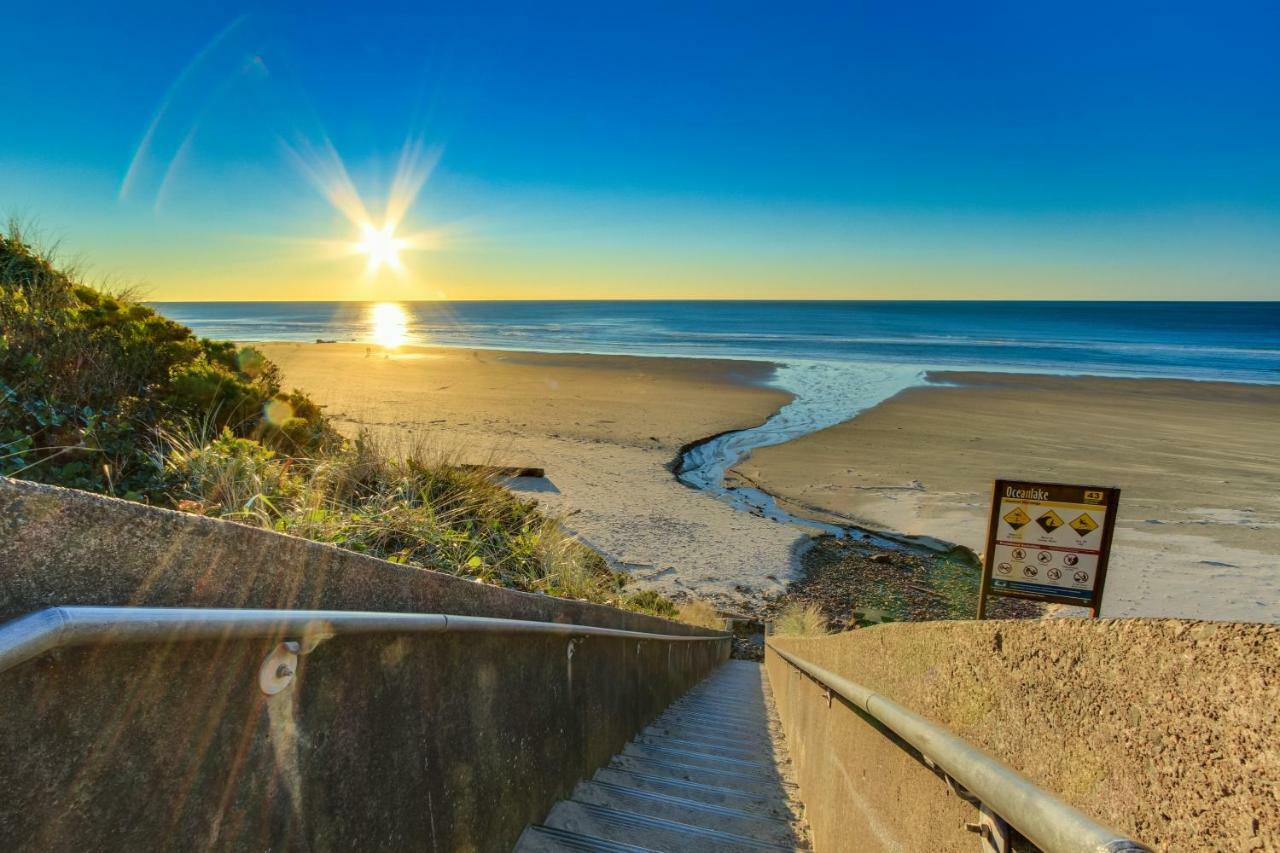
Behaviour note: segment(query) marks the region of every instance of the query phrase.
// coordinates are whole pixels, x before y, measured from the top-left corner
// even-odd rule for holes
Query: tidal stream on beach
[[[844,365],[809,361],[797,361],[779,365],[772,384],[793,394],[795,398],[758,427],[725,433],[689,445],[682,454],[675,471],[677,478],[688,486],[705,491],[739,510],[778,522],[799,525],[839,537],[867,541],[883,547],[896,547],[895,540],[852,526],[799,517],[783,509],[767,491],[750,485],[730,485],[725,479],[730,469],[758,448],[780,444],[842,422],[906,388],[923,382],[923,372],[911,366],[883,364]]]

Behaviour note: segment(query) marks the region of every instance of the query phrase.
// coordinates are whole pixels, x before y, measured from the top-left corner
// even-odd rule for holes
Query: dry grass
[[[724,630],[725,621],[712,606],[702,601],[692,600],[677,606],[677,619],[688,624],[716,630]]]
[[[828,634],[828,625],[819,608],[813,604],[797,603],[790,604],[779,613],[773,624],[773,633],[782,636],[821,636]]]
[[[255,524],[404,564],[444,571],[495,585],[620,606],[670,618],[677,614],[671,602],[653,593],[623,594],[625,576],[612,570],[603,559],[530,502],[520,499],[479,470],[461,468],[451,459],[418,446],[393,448],[365,432],[336,451],[314,459],[282,458],[251,441],[224,434],[213,440],[173,440],[165,461],[184,510]]]

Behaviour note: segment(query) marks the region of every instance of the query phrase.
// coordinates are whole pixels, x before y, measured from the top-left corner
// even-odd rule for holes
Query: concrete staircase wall
[[[729,656],[728,639],[694,643],[595,638],[573,642],[558,637],[443,634],[339,636],[303,657],[292,687],[268,698],[258,687],[259,669],[276,641],[207,641],[61,649],[0,673],[0,839],[5,850],[354,849],[510,850],[523,829],[608,761],[636,733]],[[263,530],[76,492],[0,478],[0,621],[59,604],[436,612],[582,624],[685,636],[706,631],[605,607],[500,589],[445,575],[396,565]]]
[[[773,645],[879,693],[953,732],[1105,825],[1161,850],[1254,850],[1280,847],[1280,801],[1275,794],[1280,765],[1280,626],[1139,619],[1127,620],[1052,619],[1044,620],[888,624],[820,638],[772,637]],[[858,710],[835,697],[769,650],[766,665],[818,850],[974,850],[977,841],[963,824],[975,820],[976,809],[950,791],[945,781]]]

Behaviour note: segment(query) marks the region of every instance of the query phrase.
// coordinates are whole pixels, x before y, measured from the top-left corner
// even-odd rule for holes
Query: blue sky
[[[815,297],[880,298],[1275,298],[1280,280],[1280,12],[1265,3],[1023,4],[777,4],[385,5],[61,4],[51,12],[30,4],[6,11],[5,118],[0,121],[0,210],[29,219],[98,272],[141,283],[157,298]],[[297,164],[330,144],[377,226],[406,139],[422,142],[425,162],[439,161],[395,232],[431,236],[401,252],[402,267],[372,270],[358,251],[360,225],[330,204]]]

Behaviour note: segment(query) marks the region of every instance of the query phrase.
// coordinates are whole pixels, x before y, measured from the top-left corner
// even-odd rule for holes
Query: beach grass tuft
[[[620,605],[626,609],[653,614],[669,619],[675,619],[678,615],[678,610],[675,603],[653,590],[642,590],[626,595]]]
[[[202,447],[176,443],[165,458],[171,488],[182,509],[264,527],[386,559],[390,562],[448,572],[484,583],[588,601],[617,604],[640,611],[673,617],[675,609],[664,599],[639,594],[624,597],[625,575],[612,570],[601,556],[566,531],[558,521],[543,514],[534,502],[520,499],[480,469],[464,468],[446,457],[418,449],[395,449],[367,431],[329,452],[309,458],[283,457],[255,442],[225,433]]]
[[[688,624],[718,630],[723,630],[725,626],[725,619],[718,614],[715,608],[703,601],[695,599],[677,605],[677,619]]]
[[[778,615],[773,624],[773,633],[782,636],[821,636],[828,634],[828,624],[820,609],[813,603],[793,602],[785,607]]]

